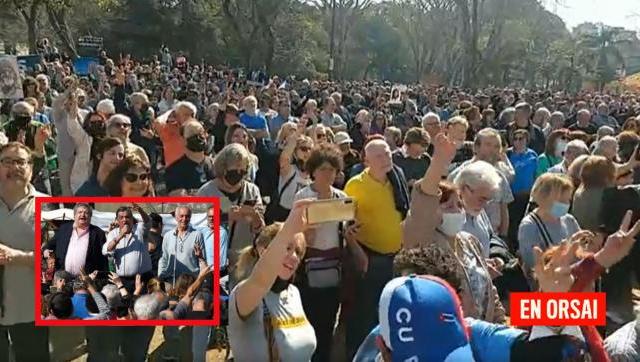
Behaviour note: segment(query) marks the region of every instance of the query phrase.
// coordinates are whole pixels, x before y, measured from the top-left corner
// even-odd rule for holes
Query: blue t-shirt
[[[72,317],[76,317],[82,319],[89,317],[89,312],[86,306],[86,301],[89,294],[81,293],[75,293],[72,298],[73,312]]]
[[[527,192],[530,191],[535,181],[535,178],[537,166],[537,155],[535,151],[528,149],[523,153],[517,153],[510,149],[507,154],[510,161],[515,171],[515,176],[511,184],[511,188],[513,193]]]
[[[256,116],[251,116],[245,113],[242,113],[239,118],[241,123],[249,129],[256,130],[264,130],[268,129],[267,121],[265,117],[259,114],[255,115]]]
[[[465,318],[465,322],[469,326],[470,332],[470,344],[476,362],[509,362],[511,357],[511,347],[518,338],[527,332],[523,330],[509,327],[504,325],[491,323],[471,318]],[[352,362],[374,362],[379,351],[375,341],[380,332],[379,324],[373,329],[360,346]]]

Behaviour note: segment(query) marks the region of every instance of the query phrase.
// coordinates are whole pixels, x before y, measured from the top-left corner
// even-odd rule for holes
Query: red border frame
[[[220,203],[218,197],[35,197],[35,245],[34,249],[35,259],[35,326],[42,326],[218,326],[220,322],[220,266],[218,265],[220,249],[219,244],[219,233],[214,233],[214,240],[213,297],[213,320],[207,320],[75,320],[46,320],[41,317],[41,309],[42,297],[40,288],[42,271],[41,262],[42,257],[41,244],[41,218],[42,204],[55,203],[120,203],[125,204],[134,202],[139,204],[156,203],[180,203],[184,204],[197,203],[213,204],[214,208],[214,230],[220,230]]]

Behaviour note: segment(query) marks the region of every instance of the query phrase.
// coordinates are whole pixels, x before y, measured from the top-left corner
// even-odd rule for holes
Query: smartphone
[[[329,222],[350,221],[355,219],[355,201],[349,197],[344,199],[317,200],[310,203],[306,210],[306,216],[308,224],[317,224]]]

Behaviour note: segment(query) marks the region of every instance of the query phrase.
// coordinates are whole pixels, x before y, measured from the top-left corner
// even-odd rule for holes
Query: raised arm
[[[281,154],[279,159],[280,175],[282,177],[290,174],[292,165],[291,164],[292,159],[294,154],[298,138],[303,135],[306,128],[307,119],[303,117],[297,127],[296,132],[291,135],[287,138],[286,145]]]
[[[439,184],[442,179],[447,173],[448,167],[455,154],[456,150],[455,143],[441,133],[434,140],[435,151],[431,163],[424,176],[421,180],[416,181],[418,187],[413,188],[409,212],[403,223],[403,244],[405,248],[411,248],[419,246],[426,240],[430,240],[436,228],[440,222],[435,211],[439,206],[440,196]]]
[[[287,254],[291,242],[303,232],[306,224],[304,212],[310,200],[302,200],[296,202],[282,228],[277,234],[257,262],[252,272],[248,278],[237,286],[235,300],[238,313],[241,317],[245,317],[252,313],[264,297],[269,291],[277,277],[282,266],[282,263]]]

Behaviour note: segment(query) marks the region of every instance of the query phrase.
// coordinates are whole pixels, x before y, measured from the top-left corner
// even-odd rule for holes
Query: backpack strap
[[[544,223],[540,218],[535,212],[532,212],[529,214],[536,225],[541,236],[545,244],[545,249],[550,247],[552,244],[552,240],[548,231]]]

